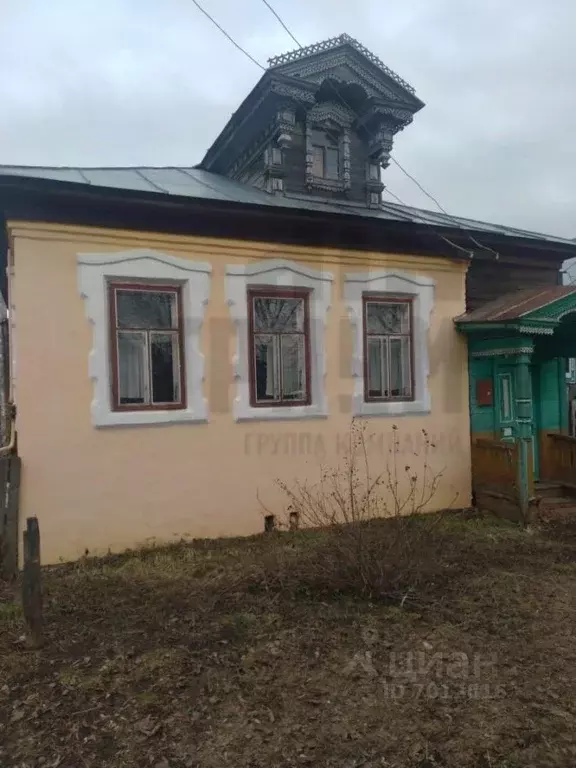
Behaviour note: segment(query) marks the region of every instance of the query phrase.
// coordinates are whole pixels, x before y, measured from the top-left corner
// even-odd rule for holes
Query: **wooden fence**
[[[543,477],[549,481],[564,483],[568,486],[572,486],[576,487],[576,438],[566,435],[552,433],[548,433],[545,438],[542,454],[541,468]]]
[[[21,460],[16,454],[0,457],[0,578],[8,580],[15,578],[18,573],[19,502]]]
[[[472,443],[471,451],[472,469],[472,482],[476,506],[518,522],[527,522],[531,512],[530,503],[533,496],[532,449],[530,441],[509,442],[478,439]]]

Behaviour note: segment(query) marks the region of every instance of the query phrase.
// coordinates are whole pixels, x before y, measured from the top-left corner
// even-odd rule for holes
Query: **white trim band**
[[[117,253],[78,254],[78,286],[85,305],[86,315],[93,327],[93,345],[89,358],[89,374],[94,386],[91,408],[92,424],[97,427],[176,423],[181,422],[205,422],[208,418],[207,404],[203,394],[204,370],[204,358],[200,346],[200,335],[206,305],[209,299],[211,264],[184,259],[147,249],[139,249]],[[107,286],[110,279],[149,283],[166,281],[181,285],[182,290],[184,359],[186,378],[186,408],[180,410],[114,411],[111,403],[110,338]]]
[[[327,314],[330,307],[333,275],[323,271],[317,272],[295,262],[284,260],[269,260],[246,265],[228,265],[226,269],[226,299],[237,330],[237,346],[233,361],[234,376],[238,385],[233,405],[233,413],[236,421],[255,420],[284,420],[326,417],[328,413],[325,387],[326,365],[325,337]],[[310,363],[311,405],[276,407],[272,406],[256,408],[250,405],[248,294],[249,289],[263,287],[298,289],[305,288],[311,290],[309,302],[310,336]]]
[[[354,381],[352,404],[352,411],[354,416],[398,416],[408,414],[422,414],[429,413],[431,409],[431,399],[428,387],[429,366],[428,337],[431,313],[433,308],[435,280],[428,278],[397,271],[374,270],[364,273],[345,273],[344,295],[353,332],[352,374]],[[363,298],[365,294],[388,296],[405,296],[413,298],[413,326],[412,331],[414,368],[413,372],[415,395],[414,401],[384,402],[365,402],[363,323]]]

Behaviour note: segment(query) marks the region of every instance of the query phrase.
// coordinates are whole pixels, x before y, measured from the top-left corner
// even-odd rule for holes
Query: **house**
[[[429,509],[469,504],[472,490],[471,457],[480,460],[485,503],[499,502],[511,472],[524,486],[509,503],[523,510],[532,492],[525,462],[535,461],[531,401],[556,386],[556,396],[538,417],[541,430],[563,431],[566,422],[560,387],[560,366],[571,337],[562,318],[576,296],[558,287],[561,263],[576,254],[573,242],[389,203],[381,197],[394,138],[423,106],[411,87],[356,41],[346,35],[277,57],[223,129],[199,166],[188,168],[0,168],[2,290],[10,311],[10,399],[16,406],[17,445],[22,461],[21,518],[39,516],[44,563],[185,536],[204,537],[251,534],[264,529],[258,498],[277,511],[285,502],[274,480],[317,480],[319,465],[339,462],[353,415],[370,419],[372,461],[384,467],[393,434],[406,457],[418,452],[425,428],[434,444],[432,461],[444,474]],[[542,359],[538,374],[530,380],[532,354]],[[507,296],[520,287],[526,291],[524,305]],[[554,340],[554,359],[539,333]]]

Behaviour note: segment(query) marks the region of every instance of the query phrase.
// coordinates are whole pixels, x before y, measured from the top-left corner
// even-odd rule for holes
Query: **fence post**
[[[19,503],[21,460],[17,455],[13,455],[1,461],[7,467],[3,476],[4,481],[0,489],[3,495],[2,506],[4,517],[4,530],[0,560],[3,578],[7,580],[16,579],[18,572],[18,546],[19,524]]]
[[[40,552],[40,534],[37,517],[27,518],[27,527],[23,535],[24,563],[22,585],[22,602],[25,619],[28,627],[31,647],[38,648],[42,645],[42,598]]]
[[[0,579],[9,580],[12,576],[9,566],[8,523],[8,498],[9,476],[9,459],[0,459]]]

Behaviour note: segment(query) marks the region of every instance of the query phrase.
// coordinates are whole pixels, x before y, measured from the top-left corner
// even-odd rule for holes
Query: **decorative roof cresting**
[[[415,94],[415,89],[408,83],[387,66],[374,54],[354,38],[345,33],[336,37],[302,48],[297,49],[269,59],[269,68],[273,68],[299,60],[315,54],[331,50],[343,45],[347,44],[353,47],[367,58],[387,75],[410,93]]]

